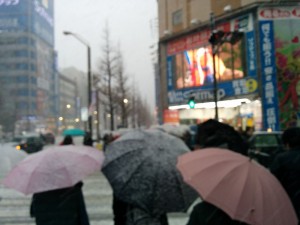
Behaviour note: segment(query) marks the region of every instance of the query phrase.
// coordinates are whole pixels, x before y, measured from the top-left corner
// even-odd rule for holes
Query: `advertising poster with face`
[[[276,83],[273,82],[274,90],[274,94],[272,91],[272,86],[268,81],[264,83],[266,92],[265,90],[263,105],[266,121],[265,126],[267,127],[275,123],[276,117],[272,116],[278,114],[278,123],[277,128],[282,130],[292,126],[300,126],[300,56],[300,6],[296,7],[283,7],[263,8],[258,11],[259,15],[260,23],[264,25],[266,29],[268,24],[272,25],[271,29],[273,29],[273,41],[272,46],[274,46],[274,70],[276,70],[276,75],[269,79],[267,74],[264,79],[274,80],[277,77]],[[274,110],[270,110],[269,103],[272,99],[274,95]],[[268,56],[265,54],[264,59]]]

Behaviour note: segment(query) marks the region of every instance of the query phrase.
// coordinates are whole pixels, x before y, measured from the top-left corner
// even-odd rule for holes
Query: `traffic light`
[[[194,109],[195,107],[195,103],[196,105],[195,100],[195,98],[194,97],[190,97],[188,103],[188,105],[190,109]]]
[[[226,32],[219,30],[214,30],[211,35],[209,39],[210,44],[215,45],[221,44],[225,42],[228,42],[232,44],[233,45],[235,44],[244,37],[244,32],[234,31],[230,32]]]
[[[244,37],[244,32],[234,31],[232,32],[230,33],[232,33],[230,41],[231,44],[234,45]]]
[[[218,30],[214,30],[211,35],[209,39],[210,44],[215,45],[220,44],[218,43],[222,43],[224,35],[225,35],[224,31]]]

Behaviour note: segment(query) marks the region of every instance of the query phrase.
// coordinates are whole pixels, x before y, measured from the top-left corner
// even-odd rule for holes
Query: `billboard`
[[[300,32],[300,9],[299,5],[294,7],[283,7],[261,8],[258,11],[258,15],[260,22],[260,35],[262,51],[261,55],[262,57],[262,83],[264,92],[262,97],[263,113],[265,120],[264,124],[265,128],[272,127],[277,130],[282,130],[292,126],[300,126],[300,109],[299,105],[300,89]]]
[[[181,104],[185,104],[191,93],[195,95],[196,102],[213,101],[213,91],[214,75],[212,49],[208,41],[211,31],[209,30],[203,30],[203,31],[195,33],[173,41],[169,42],[167,46],[167,85],[170,105]],[[256,51],[255,46],[255,37],[253,29],[253,17],[251,13],[234,19],[228,22],[218,25],[217,29],[226,32],[236,31],[242,29],[245,37],[241,40],[234,44],[224,43],[219,46],[219,50],[215,57],[215,70],[218,87],[218,98],[221,99],[234,96],[250,94],[257,91]]]
[[[30,0],[31,4],[31,11],[32,21],[31,28],[33,33],[34,33],[49,44],[50,46],[54,46],[54,1],[52,0]]]

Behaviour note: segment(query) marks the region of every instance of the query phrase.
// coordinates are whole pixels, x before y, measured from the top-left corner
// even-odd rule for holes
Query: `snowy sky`
[[[93,71],[97,71],[103,43],[103,32],[106,23],[108,24],[112,42],[115,46],[119,43],[123,54],[125,70],[130,78],[130,83],[135,82],[143,98],[147,99],[153,111],[154,107],[154,74],[151,51],[153,51],[150,47],[152,44],[157,43],[157,26],[155,29],[155,22],[157,19],[157,0],[59,0],[55,0],[55,48],[58,53],[58,64],[59,68],[63,68],[73,66],[85,72],[87,71],[87,48],[72,36],[63,35],[63,31],[70,31],[77,34],[87,41],[91,45],[92,63],[92,67]]]

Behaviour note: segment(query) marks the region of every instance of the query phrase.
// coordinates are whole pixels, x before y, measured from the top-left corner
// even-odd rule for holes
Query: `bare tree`
[[[149,108],[148,104],[146,100],[147,99],[142,99],[140,95],[137,95],[136,100],[136,105],[139,107],[136,107],[136,119],[138,127],[148,127],[152,124],[153,120],[150,109]]]
[[[101,99],[101,103],[103,104],[104,108],[104,112],[106,112],[106,107],[104,106],[108,106],[108,111],[110,115],[110,129],[114,131],[114,113],[115,109],[114,102],[113,83],[113,79],[115,76],[115,72],[114,74],[116,60],[112,45],[111,46],[110,33],[107,24],[104,30],[104,45],[102,48],[102,56],[103,56],[100,62],[100,75],[99,73],[101,84],[100,91],[102,95],[102,97],[107,99]]]
[[[118,106],[120,109],[121,119],[121,123],[123,127],[127,127],[128,125],[128,118],[130,106],[129,100],[128,99],[129,97],[128,78],[125,74],[123,59],[122,54],[119,46],[117,53],[117,59],[116,80],[116,102]]]

